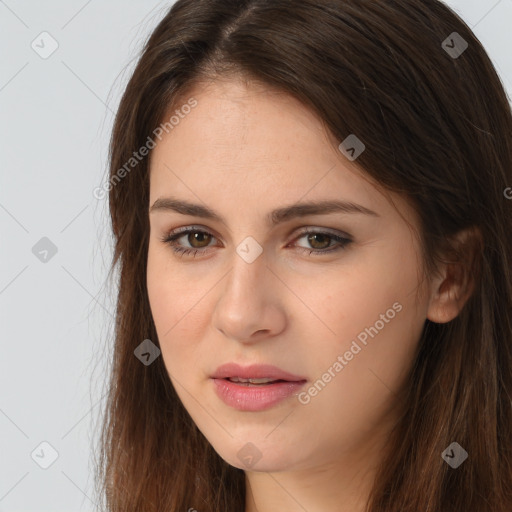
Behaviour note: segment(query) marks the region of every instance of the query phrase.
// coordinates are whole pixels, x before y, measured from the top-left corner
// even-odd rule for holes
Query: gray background
[[[106,341],[113,324],[114,298],[106,280],[112,250],[107,215],[107,201],[94,198],[92,190],[104,183],[107,163],[107,146],[116,106],[145,39],[173,2],[100,0],[46,1],[0,0],[0,36],[2,49],[0,73],[0,139],[1,143],[0,220],[1,231],[0,302],[2,339],[0,363],[0,512],[26,512],[95,511],[92,496],[91,452],[97,440],[97,417],[104,404],[106,359],[111,350]],[[509,93],[512,97],[512,32],[512,0],[453,0],[448,2],[471,26],[488,51]],[[39,54],[51,50],[52,44],[59,44],[55,52],[45,59]],[[45,236],[57,250],[46,254]],[[39,36],[44,30],[52,36]],[[53,449],[59,455],[53,462]]]

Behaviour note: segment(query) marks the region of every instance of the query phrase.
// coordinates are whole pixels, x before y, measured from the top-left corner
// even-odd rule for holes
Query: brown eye
[[[170,245],[173,251],[183,256],[191,254],[195,257],[196,254],[205,253],[211,241],[215,237],[211,234],[198,228],[188,228],[184,229],[180,229],[172,233],[167,234],[161,241],[169,245]]]
[[[308,235],[308,243],[315,249],[319,249],[319,250],[328,248],[333,237],[330,236],[324,233],[313,233]]]
[[[312,231],[308,229],[299,234],[299,237],[295,240],[299,240],[303,239],[306,245],[297,245],[297,248],[302,251],[306,251],[311,255],[320,255],[334,252],[345,248],[353,241],[349,236],[342,233],[337,234],[324,231]]]
[[[190,231],[187,237],[187,240],[192,248],[202,248],[208,246],[211,240],[212,236],[206,232],[200,231]]]

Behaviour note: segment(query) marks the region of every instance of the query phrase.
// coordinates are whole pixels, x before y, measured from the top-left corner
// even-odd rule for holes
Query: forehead
[[[206,84],[199,84],[169,110],[164,121],[177,113],[180,120],[158,141],[151,157],[150,180],[150,205],[159,197],[170,195],[196,202],[237,205],[237,207],[257,209],[265,204],[269,209],[301,200],[339,199],[357,202],[373,209],[389,207],[387,199],[374,181],[337,149],[339,143],[325,127],[317,115],[291,96],[258,84],[222,80]],[[197,102],[195,108],[179,110],[192,98]]]

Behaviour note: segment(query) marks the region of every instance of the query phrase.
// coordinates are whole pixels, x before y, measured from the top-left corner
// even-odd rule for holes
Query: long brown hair
[[[317,113],[338,141],[354,133],[367,146],[356,163],[383,187],[409,198],[419,216],[426,269],[433,273],[452,236],[465,228],[475,228],[482,234],[471,259],[464,253],[451,255],[474,280],[474,291],[457,318],[443,325],[426,320],[416,357],[403,393],[404,412],[389,439],[389,451],[382,463],[367,507],[370,512],[508,512],[512,511],[512,204],[503,191],[512,186],[512,115],[509,101],[490,59],[469,27],[442,2],[435,0],[177,0],[149,37],[119,105],[110,144],[109,203],[115,247],[111,270],[119,270],[114,346],[97,471],[97,489],[109,512],[161,511],[242,512],[245,506],[245,472],[228,464],[218,455],[192,421],[173,388],[161,357],[146,367],[133,353],[145,338],[159,344],[148,301],[146,275],[148,244],[149,156],[131,163],[132,153],[150,142],[171,106],[178,109],[195,83],[220,77],[243,76],[287,92]],[[468,452],[469,458],[457,469],[450,468],[440,455],[454,440]],[[449,49],[457,48],[463,52],[455,56]]]

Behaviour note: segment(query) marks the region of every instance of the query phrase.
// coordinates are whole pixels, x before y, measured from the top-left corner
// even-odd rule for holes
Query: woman
[[[120,272],[114,355],[98,474],[108,511],[255,511],[504,512],[512,510],[512,203],[505,192],[512,183],[512,114],[504,89],[484,49],[465,23],[440,1],[293,0],[178,0],[152,33],[120,103],[111,140],[109,196],[115,247],[113,264]]]

